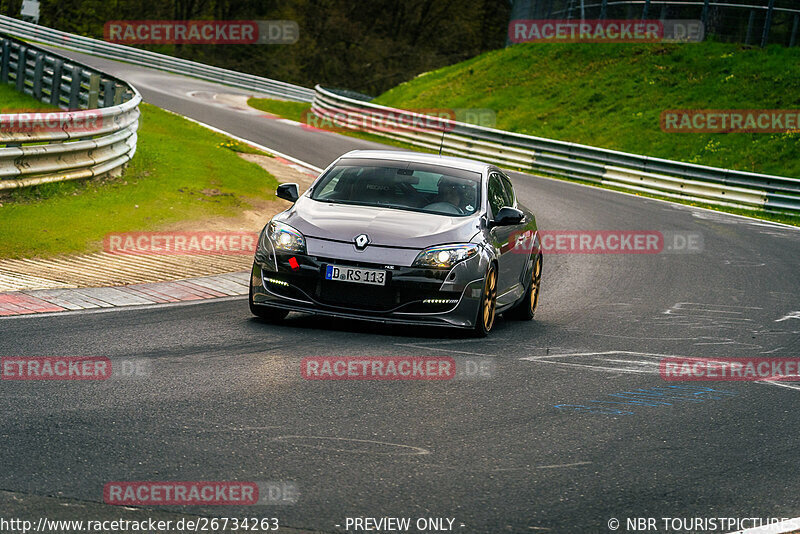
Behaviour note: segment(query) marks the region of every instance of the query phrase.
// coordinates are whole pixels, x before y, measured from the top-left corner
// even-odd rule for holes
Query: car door
[[[509,257],[507,262],[512,274],[521,285],[520,291],[524,291],[524,287],[527,277],[525,276],[528,266],[529,254],[522,253],[524,249],[515,248],[516,243],[515,238],[526,230],[530,223],[527,216],[518,225],[514,225],[507,227],[510,231],[510,250],[506,253]],[[509,206],[519,209],[513,185],[508,177],[501,173],[500,177],[510,203]],[[521,210],[524,214],[526,210]]]
[[[510,241],[511,234],[517,229],[516,225],[494,227],[488,232],[489,238],[494,246],[499,251],[498,264],[498,295],[497,306],[508,304],[510,298],[514,300],[509,293],[519,281],[515,268],[515,255],[510,251],[513,245]],[[511,201],[505,188],[501,174],[496,171],[490,171],[487,187],[487,199],[489,210],[489,215],[492,219],[502,207],[511,205]]]

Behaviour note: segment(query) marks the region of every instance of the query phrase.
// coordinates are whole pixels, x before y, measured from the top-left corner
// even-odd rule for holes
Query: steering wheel
[[[455,214],[462,215],[467,213],[459,207],[449,202],[439,201],[426,205],[423,209],[425,210]]]

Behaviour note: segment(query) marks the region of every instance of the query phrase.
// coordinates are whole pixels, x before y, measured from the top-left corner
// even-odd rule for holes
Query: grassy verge
[[[161,230],[181,221],[202,221],[217,217],[236,216],[256,201],[273,199],[277,180],[260,167],[239,157],[236,151],[250,151],[247,147],[177,116],[150,105],[142,104],[137,154],[121,177],[83,181],[57,183],[11,191],[0,198],[0,258],[39,257],[101,250],[103,235],[113,232]],[[14,91],[8,87],[0,87],[0,101],[7,103],[6,93]],[[22,103],[25,110],[33,107],[35,100]]]
[[[259,110],[288,119],[303,123],[305,123],[305,118],[311,107],[310,103],[279,100],[263,98],[254,98],[252,97],[248,99],[248,105]]]
[[[800,109],[800,48],[770,47],[763,49],[734,44],[706,42],[688,45],[572,44],[525,44],[495,51],[418,77],[379,96],[374,103],[404,108],[473,108],[495,110],[497,128],[532,135],[687,162],[785,176],[800,177],[800,133],[665,133],[660,128],[660,112],[671,109]]]
[[[234,139],[229,139],[226,137],[227,140],[220,142],[216,147],[227,149],[233,152],[251,154],[256,154],[272,158],[274,155],[270,154]]]
[[[27,95],[17,92],[12,86],[5,84],[0,84],[0,113],[17,113],[33,111],[44,111],[57,109],[49,105],[39,101]]]

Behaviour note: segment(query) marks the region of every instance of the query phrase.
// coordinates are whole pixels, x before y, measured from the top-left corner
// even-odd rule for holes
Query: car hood
[[[330,240],[352,242],[355,237],[361,234],[368,234],[371,245],[378,245],[420,249],[439,244],[468,242],[480,230],[480,215],[454,217],[395,209],[338,204],[317,201],[302,196],[291,209],[277,216],[276,219],[287,223],[308,237]]]

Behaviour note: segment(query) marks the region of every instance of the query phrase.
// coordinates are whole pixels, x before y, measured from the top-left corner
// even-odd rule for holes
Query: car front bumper
[[[426,325],[471,328],[475,325],[488,261],[480,254],[458,264],[449,270],[372,264],[337,258],[326,258],[297,254],[278,253],[273,255],[256,254],[250,280],[253,305],[338,317],[398,324]],[[330,264],[386,270],[387,274],[386,286],[380,286],[325,280],[323,274],[325,266]]]

